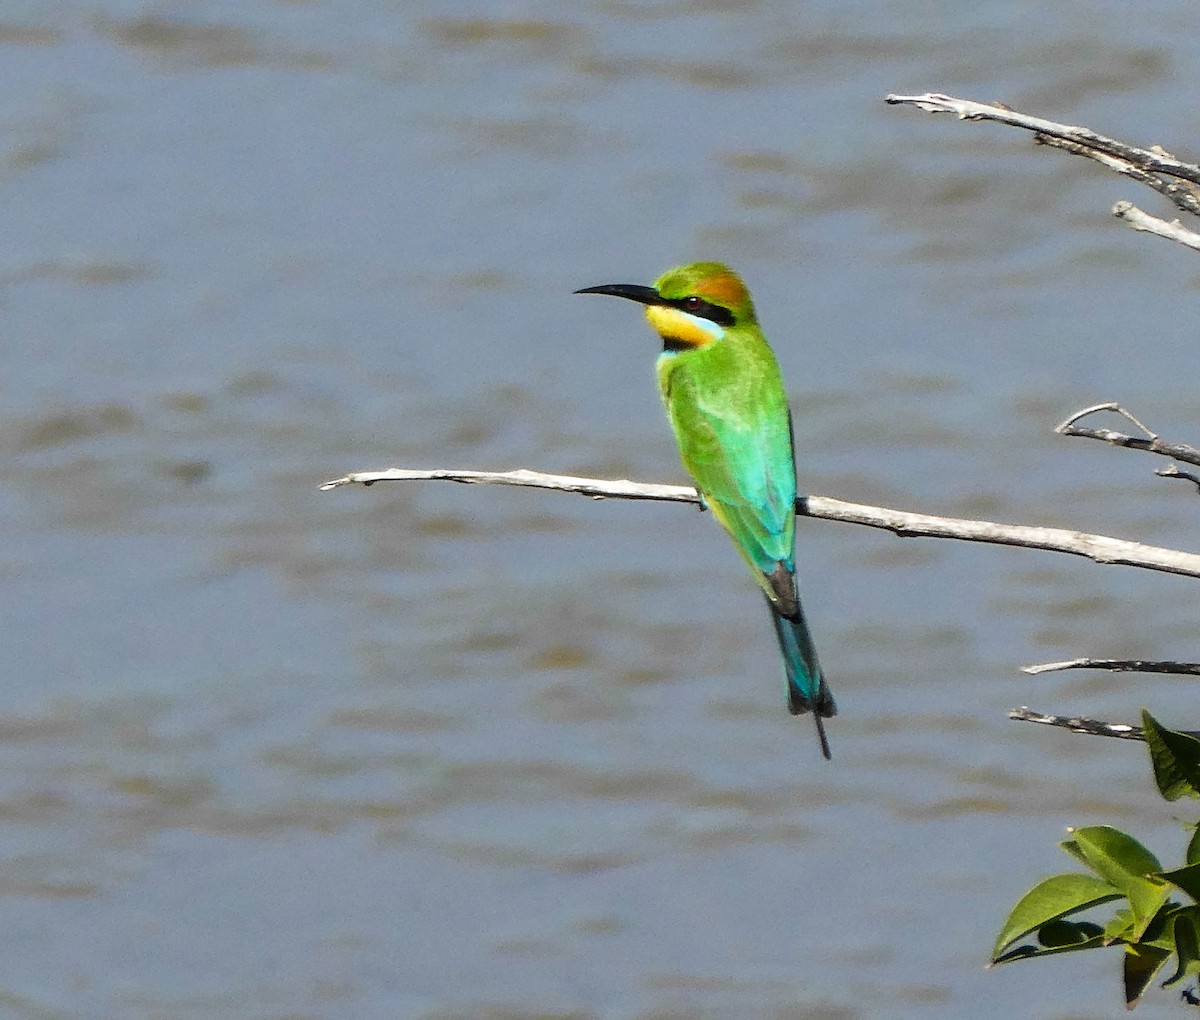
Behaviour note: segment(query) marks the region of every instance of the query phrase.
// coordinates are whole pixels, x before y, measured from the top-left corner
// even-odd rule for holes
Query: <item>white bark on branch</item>
[[[943,517],[853,503],[820,495],[798,498],[796,508],[798,516],[850,523],[887,530],[901,537],[934,537],[1038,549],[1081,556],[1103,564],[1120,564],[1200,578],[1200,554],[1192,553],[1064,529]],[[694,487],[547,474],[525,469],[503,472],[450,469],[394,469],[353,473],[320,485],[322,492],[349,484],[371,485],[383,481],[445,480],[470,484],[501,484],[572,492],[596,499],[611,498],[680,502],[701,505]]]
[[[1140,726],[1132,724],[1107,722],[1083,716],[1062,716],[1039,713],[1024,706],[1017,709],[1010,710],[1008,714],[1011,720],[1037,723],[1066,729],[1074,733],[1140,741],[1145,741],[1144,729]],[[1176,730],[1184,735],[1200,738],[1200,731],[1192,730]]]
[[[929,112],[953,113],[963,120],[988,120],[1032,131],[1036,142],[1089,158],[1111,170],[1149,187],[1170,200],[1184,212],[1200,216],[1200,165],[1179,160],[1158,146],[1147,148],[1131,145],[1078,126],[1067,125],[1019,113],[1000,103],[988,104],[965,100],[938,93],[910,96],[888,94],[884,100],[890,104],[907,104]],[[1185,228],[1177,221],[1168,221],[1146,213],[1127,201],[1120,201],[1111,211],[1134,229],[1175,241],[1195,250],[1200,250],[1200,235]]]
[[[1074,669],[1099,669],[1120,672],[1139,672],[1194,676],[1200,674],[1200,663],[1191,663],[1169,660],[1125,660],[1082,657],[1070,660],[1030,665],[1021,667],[1022,672],[1032,675]]]
[[[361,484],[368,486],[381,481],[407,481],[446,480],[469,484],[497,484],[571,492],[589,496],[594,499],[617,498],[682,502],[700,506],[700,501],[696,489],[688,486],[633,482],[629,480],[603,480],[552,474],[524,469],[501,472],[454,469],[414,469],[393,468],[385,470],[353,473],[322,484],[319,490],[326,491],[349,484]]]
[[[1008,713],[1011,720],[1033,722],[1063,728],[1072,732],[1123,739],[1144,741],[1144,734],[1141,727],[1122,723],[1111,723],[1080,716],[1071,717],[1042,714],[1023,706]]]
[[[1136,231],[1147,232],[1177,242],[1200,252],[1200,235],[1184,227],[1178,219],[1168,221],[1148,214],[1127,200],[1116,202],[1112,209],[1113,215],[1125,221]]]

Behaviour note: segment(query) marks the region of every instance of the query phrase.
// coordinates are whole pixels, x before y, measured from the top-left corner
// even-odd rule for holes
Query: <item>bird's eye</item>
[[[692,295],[686,298],[684,302],[684,307],[690,311],[696,311],[700,309],[703,303],[700,297]]]

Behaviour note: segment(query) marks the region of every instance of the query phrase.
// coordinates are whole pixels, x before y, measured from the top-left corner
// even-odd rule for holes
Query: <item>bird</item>
[[[663,345],[656,366],[658,388],[685,467],[706,507],[726,530],[751,571],[768,604],[783,658],[788,710],[793,715],[812,712],[824,759],[832,758],[823,720],[836,715],[836,704],[819,663],[797,589],[794,558],[796,482],[792,418],[777,360],[759,325],[751,294],[737,273],[721,262],[701,261],[675,267],[660,275],[653,285],[607,284],[582,288],[574,293],[609,295],[638,302]]]

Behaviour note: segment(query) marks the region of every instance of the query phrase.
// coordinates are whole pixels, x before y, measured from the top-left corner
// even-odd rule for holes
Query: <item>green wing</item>
[[[795,480],[791,432],[786,397],[773,359],[740,359],[733,367],[717,362],[703,363],[708,350],[691,355],[688,363],[669,367],[660,377],[668,413],[684,463],[710,508],[729,532],[743,557],[757,573],[771,575],[782,561],[789,575],[793,568]]]

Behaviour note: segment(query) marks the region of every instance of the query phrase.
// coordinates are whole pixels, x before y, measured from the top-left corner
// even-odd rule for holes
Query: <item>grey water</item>
[[[1128,230],[1107,212],[1122,197],[1172,217],[1147,191],[1009,129],[884,106],[885,93],[943,90],[1197,156],[1200,31],[1190,4],[862,4],[708,0],[464,3],[367,0],[7,0],[0,7],[0,755],[0,1015],[35,1018],[654,1018],[1100,1018],[1122,1011],[1117,951],[983,969],[1005,912],[1036,879],[1074,866],[1055,846],[1069,825],[1115,823],[1178,864],[1195,811],[1157,799],[1143,747],[1008,721],[1012,706],[1134,722],[1142,705],[1178,726],[1191,720],[1195,681],[1086,673],[1023,675],[1020,665],[1084,655],[1196,659],[1200,589],[1194,581],[1024,550],[911,539],[846,524],[801,521],[798,554],[808,615],[842,712],[829,726],[834,762],[821,762],[809,722],[787,716],[769,624],[742,566],[711,519],[685,507],[428,483],[317,491],[346,471],[392,466],[528,469],[683,482],[653,385],[654,339],[632,307],[571,296],[581,285],[649,281],[670,265],[703,257],[730,261],[749,281],[792,394],[804,491],[931,513],[1068,527],[1196,550],[1200,503],[1190,486],[1154,478],[1151,456],[1053,435],[1054,424],[1084,404],[1118,399],[1169,439],[1200,442],[1200,404],[1192,381],[1200,265],[1186,249]],[[1179,1015],[1177,992],[1151,990],[1139,1016]]]

